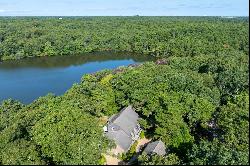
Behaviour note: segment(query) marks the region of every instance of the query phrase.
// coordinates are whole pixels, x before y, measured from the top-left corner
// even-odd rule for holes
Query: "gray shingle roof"
[[[115,132],[110,131],[106,134],[108,138],[114,140],[116,144],[120,146],[125,151],[129,150],[130,147],[133,142],[132,138],[127,135],[124,131],[120,130]]]
[[[139,134],[138,121],[139,116],[138,115],[133,109],[131,105],[122,110],[117,114],[110,117],[107,127],[108,128],[108,132],[106,134],[108,138],[113,139],[116,143],[118,145],[125,151],[127,151],[130,147],[133,142],[134,142],[133,137],[131,134],[131,133],[135,134]]]
[[[144,150],[144,151],[146,154],[150,154],[155,153],[159,155],[165,155],[166,153],[166,149],[165,144],[161,141],[160,140],[158,141],[152,142],[148,144]]]

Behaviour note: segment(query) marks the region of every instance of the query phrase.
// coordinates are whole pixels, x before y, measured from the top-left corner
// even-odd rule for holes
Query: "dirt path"
[[[136,152],[139,152],[141,148],[147,144],[147,143],[151,141],[151,139],[143,138],[144,139],[139,139],[138,142],[138,144],[136,148]]]
[[[138,142],[136,149],[136,155],[132,157],[130,161],[127,163],[129,164],[136,160],[142,147],[143,147],[148,143],[152,140],[151,139],[143,138],[144,139],[139,139]],[[125,165],[121,163],[123,162],[122,161],[115,157],[111,157],[113,156],[106,154],[104,155],[106,159],[106,165]],[[114,154],[114,150],[115,151],[113,148],[112,154]]]
[[[147,146],[145,145],[151,141],[151,139],[143,138],[144,139],[139,139],[138,142],[136,149],[136,154],[129,160],[128,165],[132,165],[137,159],[140,154],[141,149],[145,146]]]
[[[120,165],[118,164],[122,161],[118,159],[109,155],[104,154],[106,155],[104,155],[106,159],[106,165]]]

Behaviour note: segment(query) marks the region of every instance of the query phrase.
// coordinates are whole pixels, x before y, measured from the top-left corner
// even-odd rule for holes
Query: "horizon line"
[[[0,14],[0,17],[133,17],[137,16],[144,17],[249,17],[249,15],[138,15],[134,14],[136,15],[66,15],[68,16],[62,15],[31,15],[19,15],[13,16],[15,15],[10,15],[2,16]]]

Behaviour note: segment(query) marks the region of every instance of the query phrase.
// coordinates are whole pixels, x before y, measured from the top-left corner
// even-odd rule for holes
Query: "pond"
[[[30,103],[34,100],[41,96],[47,95],[49,93],[53,93],[56,95],[60,95],[64,93],[75,83],[80,82],[81,78],[84,74],[91,73],[101,70],[106,69],[112,69],[116,68],[120,66],[126,66],[130,64],[141,63],[147,61],[152,61],[153,59],[148,56],[136,55],[131,53],[105,52],[101,52],[97,53],[92,53],[76,56],[64,56],[44,57],[23,59],[19,60],[9,61],[0,62],[0,101],[11,98],[18,100],[26,104]]]

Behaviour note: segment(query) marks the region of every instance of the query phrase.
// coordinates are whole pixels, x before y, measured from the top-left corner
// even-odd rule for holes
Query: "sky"
[[[249,4],[248,0],[0,0],[0,16],[129,16],[133,15],[150,16],[249,16]]]

